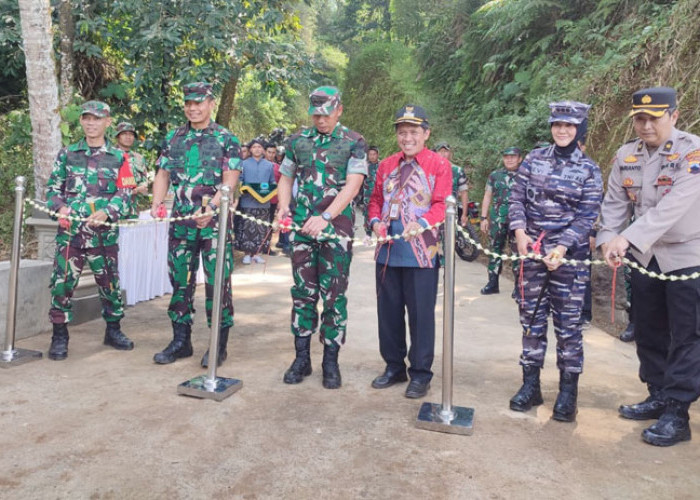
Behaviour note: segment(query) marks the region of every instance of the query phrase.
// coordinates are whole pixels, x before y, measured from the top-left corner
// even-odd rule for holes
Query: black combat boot
[[[628,405],[621,405],[618,410],[620,415],[624,418],[635,420],[640,420],[659,419],[664,412],[666,405],[660,388],[648,384],[649,396],[643,401],[639,403]]]
[[[646,443],[657,446],[671,446],[682,441],[689,441],[691,438],[691,432],[689,424],[689,403],[682,402],[669,398],[666,402],[666,407],[663,413],[657,422],[642,432],[642,438]]]
[[[529,410],[534,406],[542,405],[543,401],[540,384],[540,367],[529,365],[523,366],[523,384],[519,390],[510,401],[510,410],[525,412]]]
[[[68,348],[69,334],[66,323],[62,323],[60,324],[53,324],[53,333],[50,348],[48,353],[48,357],[53,360],[63,360],[67,358]]]
[[[310,352],[311,336],[307,336],[303,337],[295,336],[294,343],[295,343],[296,357],[289,369],[285,373],[283,379],[284,383],[291,384],[297,384],[303,381],[304,377],[311,375],[312,371],[310,356]]]
[[[619,339],[624,342],[631,342],[635,340],[635,338],[634,323],[630,321],[627,326],[625,330],[620,334]]]
[[[154,355],[154,362],[160,364],[166,364],[173,363],[176,359],[188,357],[192,356],[193,352],[191,341],[191,325],[183,323],[179,323],[173,322],[173,339],[163,351]]]
[[[342,381],[338,363],[338,355],[340,347],[338,344],[332,343],[330,345],[324,343],[324,352],[322,365],[323,377],[323,386],[328,389],[336,389],[341,387]]]
[[[555,420],[565,422],[572,422],[576,420],[577,406],[578,383],[579,373],[560,372],[559,393],[554,406],[552,418]]]
[[[221,366],[223,362],[227,359],[227,345],[229,333],[229,327],[225,327],[220,329],[218,346],[217,367]],[[208,349],[201,360],[201,366],[208,369],[209,351]]]
[[[483,295],[495,294],[499,293],[499,274],[494,272],[488,272],[488,281],[486,285],[481,289],[480,293]]]
[[[114,322],[107,322],[106,327],[104,341],[104,345],[107,345],[119,350],[132,350],[134,347],[134,343],[120,330],[120,321]]]

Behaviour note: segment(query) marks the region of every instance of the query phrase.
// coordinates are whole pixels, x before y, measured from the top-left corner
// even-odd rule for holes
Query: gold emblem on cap
[[[641,100],[642,103],[645,104],[650,104],[652,101],[652,97],[648,95],[644,95]]]

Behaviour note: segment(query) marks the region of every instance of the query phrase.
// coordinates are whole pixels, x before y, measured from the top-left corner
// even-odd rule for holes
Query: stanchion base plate
[[[0,354],[0,367],[7,368],[23,364],[41,359],[43,355],[42,352],[38,351],[23,349],[14,349],[12,352],[12,359],[8,360],[5,360],[4,356]]]
[[[427,402],[422,404],[416,422],[416,427],[422,429],[440,432],[465,435],[471,435],[473,432],[474,408],[452,406],[453,418],[450,420],[445,420],[441,414],[442,404],[430,403]]]
[[[207,399],[212,399],[220,402],[239,390],[243,384],[241,380],[230,378],[216,377],[215,382],[215,387],[212,391],[206,387],[205,382],[208,378],[205,374],[184,382],[178,386],[177,393],[188,396]]]

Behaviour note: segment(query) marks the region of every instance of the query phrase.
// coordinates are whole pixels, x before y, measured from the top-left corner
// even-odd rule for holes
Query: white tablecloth
[[[126,304],[131,305],[173,292],[168,278],[167,265],[168,233],[169,222],[160,222],[120,228],[119,243],[119,272],[122,289],[126,290]],[[200,260],[199,270],[197,274],[197,283],[204,283],[204,275]],[[146,211],[140,214],[140,219],[151,219],[150,214]]]

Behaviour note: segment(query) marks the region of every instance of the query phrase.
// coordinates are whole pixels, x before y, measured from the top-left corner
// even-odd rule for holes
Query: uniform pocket
[[[114,194],[117,190],[117,180],[118,170],[109,168],[111,169],[100,169],[98,172],[98,189],[101,194]]]

